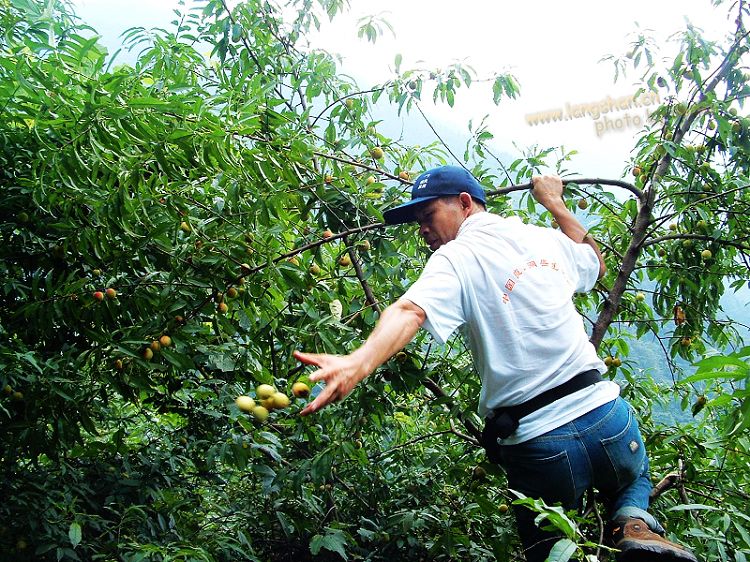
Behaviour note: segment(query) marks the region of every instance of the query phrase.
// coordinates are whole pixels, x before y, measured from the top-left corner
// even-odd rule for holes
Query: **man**
[[[598,246],[564,204],[562,182],[558,177],[534,177],[532,194],[553,216],[561,231],[524,224],[518,217],[503,218],[486,211],[484,189],[464,168],[445,166],[426,171],[414,182],[411,201],[385,211],[386,224],[419,223],[419,234],[433,252],[420,277],[401,298],[384,310],[374,330],[362,346],[347,356],[294,352],[300,361],[319,367],[309,379],[325,382],[325,388],[301,413],[307,415],[350,394],[354,386],[402,348],[424,327],[441,344],[458,328],[462,330],[482,380],[479,411],[486,421],[483,443],[491,460],[505,468],[510,489],[569,509],[579,507],[584,491],[593,485],[606,497],[612,544],[621,551],[619,560],[697,560],[691,553],[659,536],[665,531],[647,511],[650,489],[647,454],[631,407],[619,397],[619,385],[600,376],[606,369],[586,335],[582,319],[571,302],[574,292],[589,291],[606,270]],[[535,513],[523,507],[513,506],[527,561],[544,561],[559,536],[534,525]]]

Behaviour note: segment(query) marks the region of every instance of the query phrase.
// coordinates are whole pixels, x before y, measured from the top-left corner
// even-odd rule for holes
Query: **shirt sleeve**
[[[402,298],[409,300],[424,310],[426,314],[426,320],[423,326],[440,344],[444,344],[455,330],[466,322],[464,313],[461,283],[454,267],[446,256],[439,254],[433,254],[419,278],[407,291]]]
[[[600,264],[595,251],[589,244],[581,243],[576,243],[564,234],[558,231],[554,231],[554,235],[558,237],[558,239],[564,250],[565,254],[568,258],[569,264],[568,272],[572,277],[575,291],[580,293],[590,291],[598,280]]]

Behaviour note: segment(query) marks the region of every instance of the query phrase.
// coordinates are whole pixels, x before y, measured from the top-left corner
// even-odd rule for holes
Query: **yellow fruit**
[[[236,288],[232,287],[231,287],[226,291],[226,296],[229,298],[235,298],[238,296],[238,292]]]
[[[153,340],[150,345],[150,349],[155,352],[156,352],[160,351],[161,347],[161,345],[159,341],[157,340]]]
[[[184,221],[180,223],[180,230],[186,233],[190,233],[191,232],[191,228],[189,224],[186,222]]]
[[[243,275],[247,275],[251,273],[252,272],[252,268],[249,264],[245,263],[242,263],[240,267],[243,274]]]
[[[154,354],[151,348],[147,348],[142,351],[142,356],[146,361],[150,361],[153,358]]]
[[[676,231],[678,227],[677,228],[677,224],[673,223],[672,223],[667,227],[672,231]]]
[[[580,199],[577,204],[578,208],[582,210],[585,210],[588,206],[589,205],[586,199]]]
[[[285,394],[281,392],[277,392],[272,395],[271,399],[273,403],[274,408],[281,409],[288,407],[290,403],[289,397]]]
[[[612,364],[612,360],[614,359],[610,356],[606,356],[603,361],[605,365],[605,366],[610,367]]]
[[[329,175],[325,175],[324,180],[325,183],[327,184],[331,184],[333,181],[333,176]]]
[[[12,394],[13,391],[11,386],[10,385],[6,385],[4,388],[4,392],[7,394]]]
[[[263,399],[268,398],[272,396],[276,393],[276,389],[272,385],[266,384],[260,384],[256,389],[256,395],[259,399]]]
[[[13,392],[12,397],[14,400],[19,401],[23,400],[24,396],[22,392],[18,391],[14,391],[16,392]]]
[[[712,252],[708,249],[704,249],[701,253],[701,257],[705,260],[707,260],[711,258],[712,256]]]
[[[261,400],[260,399],[260,404],[270,412],[275,407],[273,397],[268,397]]]
[[[504,504],[500,504],[498,507],[498,509],[501,514],[505,514],[506,513],[510,510],[509,509],[508,505]]]
[[[290,263],[295,266],[297,266],[299,265],[299,261],[297,257],[296,256],[292,256],[287,259],[287,261]]]
[[[376,178],[375,177],[371,175],[372,176],[368,176],[366,180],[366,184],[369,185],[373,184],[376,182]]]
[[[357,248],[361,250],[362,251],[368,251],[371,249],[371,245],[369,241],[365,239],[361,241],[357,244]]]
[[[325,229],[322,235],[324,239],[326,239],[330,238],[335,235],[334,234],[330,229]]]
[[[632,170],[632,175],[636,177],[640,176],[642,173],[642,168],[639,166],[634,166]]]
[[[321,269],[319,265],[315,263],[314,263],[309,267],[309,272],[313,275],[317,276],[321,273]]]
[[[408,357],[406,353],[402,351],[400,351],[395,355],[395,359],[399,362],[402,363],[406,361]]]
[[[222,314],[224,314],[228,312],[229,308],[227,304],[223,302],[220,302],[217,307],[217,311]]]
[[[345,254],[341,256],[339,260],[339,264],[344,267],[347,267],[351,265],[351,259],[349,255]]]
[[[159,344],[160,343],[162,347],[167,347],[171,346],[172,342],[172,340],[170,336],[166,335],[162,335],[159,340]]]
[[[101,269],[94,269],[93,271],[92,269],[92,274],[95,276],[100,276],[102,273]]]
[[[236,398],[235,401],[236,404],[239,409],[248,412],[252,412],[256,405],[255,401],[249,396],[241,395]]]
[[[410,176],[409,172],[405,171],[401,171],[398,176],[401,180],[408,181],[410,180]]]
[[[692,338],[688,337],[683,337],[680,342],[683,347],[687,347],[691,345],[692,341]]]
[[[120,371],[123,370],[124,366],[122,360],[118,359],[114,361],[114,367],[115,369]]]
[[[383,158],[384,154],[384,152],[382,148],[377,146],[372,148],[370,152],[371,156],[375,159],[379,159]]]
[[[617,367],[618,367],[622,365],[622,363],[621,359],[617,357],[613,357],[612,362],[612,366]]]
[[[252,409],[252,415],[260,422],[264,422],[268,418],[269,412],[265,407],[258,405]]]
[[[300,398],[307,398],[310,393],[310,389],[306,383],[300,382],[295,382],[292,387],[292,392],[295,397]]]
[[[117,297],[117,293],[115,289],[111,288],[107,288],[105,291],[106,296],[110,299],[114,299]]]
[[[635,296],[636,301],[638,301],[640,302],[645,300],[645,294],[642,292],[637,292]]]

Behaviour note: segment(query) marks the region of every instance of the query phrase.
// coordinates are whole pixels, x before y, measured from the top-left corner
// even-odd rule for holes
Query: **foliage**
[[[498,507],[513,500],[497,467],[486,465],[470,434],[480,388],[460,339],[439,350],[423,334],[343,403],[308,419],[297,416],[303,398],[261,423],[235,407],[234,398],[265,382],[287,392],[306,376],[290,354],[295,348],[342,353],[352,349],[374,326],[380,306],[397,298],[418,274],[426,255],[409,229],[383,229],[381,211],[403,196],[413,175],[447,157],[439,141],[422,148],[379,133],[374,104],[407,113],[427,98],[452,105],[460,88],[479,82],[470,67],[458,65],[441,71],[400,70],[391,82],[364,91],[339,73],[329,53],[303,50],[302,38],[323,16],[335,17],[343,2],[299,0],[282,9],[256,0],[229,9],[221,0],[203,0],[198,7],[179,11],[172,31],[132,29],[123,38],[136,57],[132,64],[117,64],[63,2],[0,1],[0,180],[4,203],[0,210],[0,387],[0,467],[6,495],[0,509],[0,556],[10,560],[507,560],[518,552],[510,513]],[[746,94],[742,57],[747,52],[743,3],[738,14],[740,29],[724,44],[704,42],[695,28],[687,30],[680,56],[663,71],[650,60],[643,76],[644,88],[661,88],[672,97],[655,113],[658,120],[638,141],[633,199],[580,182],[568,184],[571,195],[591,201],[584,217],[605,249],[610,272],[596,292],[577,301],[591,316],[603,353],[626,359],[610,368],[644,419],[656,475],[682,467],[676,493],[664,494],[655,507],[705,560],[741,560],[750,550],[745,512],[748,444],[747,353],[732,353],[740,338],[736,325],[721,316],[721,294],[747,284],[748,120],[737,111]],[[488,189],[522,183],[547,165],[569,175],[570,152],[535,149],[504,165],[491,154],[492,133],[482,124],[471,129],[464,162]],[[656,334],[679,380],[679,364],[717,349],[725,352],[666,390],[641,375],[629,354],[630,338]],[[667,392],[677,393],[696,417],[680,427],[661,427],[649,413]],[[513,209],[529,221],[549,222],[527,196],[494,199],[493,211]],[[601,549],[572,526],[559,556],[583,556]],[[519,93],[513,76],[491,77],[494,102]],[[368,18],[360,34],[372,41],[388,24]],[[595,521],[560,515],[595,536]],[[172,339],[149,359],[145,353],[164,334]],[[653,299],[639,300],[635,292],[648,280]],[[634,53],[628,60],[641,70],[643,58]]]

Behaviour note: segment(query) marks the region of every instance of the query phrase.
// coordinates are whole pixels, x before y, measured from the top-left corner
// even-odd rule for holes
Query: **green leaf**
[[[313,555],[318,555],[322,549],[325,549],[338,554],[345,560],[348,560],[348,556],[345,549],[347,542],[345,535],[341,530],[327,528],[327,535],[315,535],[310,542],[310,550]]]
[[[75,521],[71,523],[68,532],[68,536],[71,543],[74,548],[81,542],[82,538],[82,530],[81,525]]]
[[[564,538],[557,541],[553,546],[547,558],[547,562],[566,562],[575,554],[578,549],[577,545],[568,538]]]

